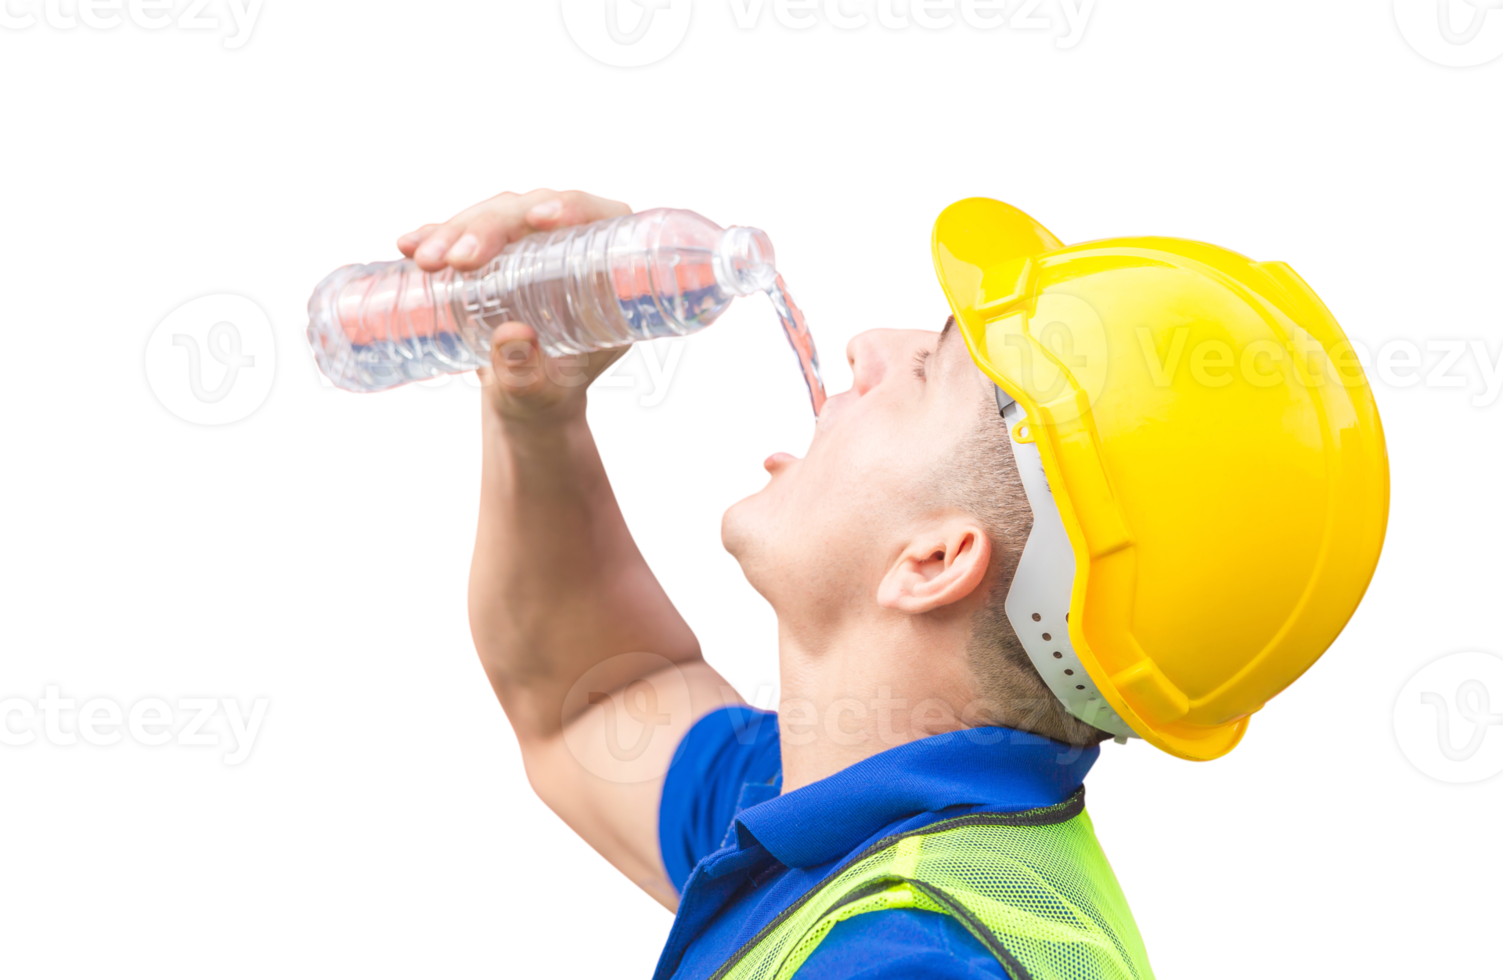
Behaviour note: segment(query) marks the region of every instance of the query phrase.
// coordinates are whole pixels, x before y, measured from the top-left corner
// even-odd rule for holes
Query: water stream
[[[819,415],[827,396],[820,372],[818,357],[814,342],[803,313],[789,294],[782,276],[778,275],[768,294],[781,322],[788,340],[798,358],[801,373],[808,389],[815,416]]]

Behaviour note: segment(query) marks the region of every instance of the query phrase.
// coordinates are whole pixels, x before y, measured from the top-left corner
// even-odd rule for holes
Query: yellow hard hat
[[[1177,757],[1204,761],[1227,753],[1240,741],[1251,715],[1313,665],[1345,626],[1373,576],[1385,533],[1389,496],[1386,446],[1371,389],[1340,327],[1310,287],[1283,262],[1258,262],[1210,244],[1167,238],[1117,238],[1066,247],[1033,218],[1000,201],[974,197],[948,206],[936,221],[932,245],[938,274],[972,358],[999,389],[1036,523],[1008,598],[1007,613],[1040,673],[1073,714],[1119,736],[1135,734]]]

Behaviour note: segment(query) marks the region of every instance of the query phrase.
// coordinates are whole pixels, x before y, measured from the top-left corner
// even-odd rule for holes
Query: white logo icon
[[[275,348],[269,316],[253,301],[233,294],[218,294],[191,300],[171,312],[155,328],[146,346],[145,367],[148,384],[162,405],[179,418],[198,424],[217,425],[238,421],[252,414],[269,396],[275,373]]]
[[[671,662],[655,654],[642,652],[617,655],[586,671],[565,695],[562,716],[566,719],[577,718],[589,711],[591,717],[583,724],[571,724],[564,728],[564,743],[577,762],[595,777],[614,783],[629,784],[662,778],[677,742],[676,735],[688,727],[690,703],[686,678]],[[621,677],[638,677],[623,689],[615,689]]]
[[[1394,14],[1401,33],[1415,51],[1435,63],[1451,67],[1469,67],[1483,64],[1503,55],[1503,0],[1394,0]]]
[[[1484,780],[1503,771],[1503,659],[1479,651],[1448,655],[1423,668],[1404,686],[1394,707],[1395,736],[1404,755],[1423,773],[1447,783],[1469,783]]]
[[[692,10],[692,0],[562,0],[561,7],[565,27],[574,42],[588,55],[601,63],[617,67],[641,67],[662,60],[681,44],[688,31]]]

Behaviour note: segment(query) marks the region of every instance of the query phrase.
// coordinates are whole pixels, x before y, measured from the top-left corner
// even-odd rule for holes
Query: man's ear
[[[990,542],[983,530],[972,520],[962,518],[946,521],[926,529],[914,537],[885,575],[879,586],[877,598],[880,606],[911,614],[922,614],[962,600],[974,592],[984,579],[990,558]]]

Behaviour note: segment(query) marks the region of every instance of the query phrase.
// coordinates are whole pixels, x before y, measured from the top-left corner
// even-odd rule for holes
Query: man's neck
[[[895,746],[944,732],[990,723],[975,701],[974,680],[965,658],[968,630],[957,624],[931,624],[904,617],[825,633],[814,639],[780,620],[779,650],[782,691],[779,713],[784,793],[799,788]]]

